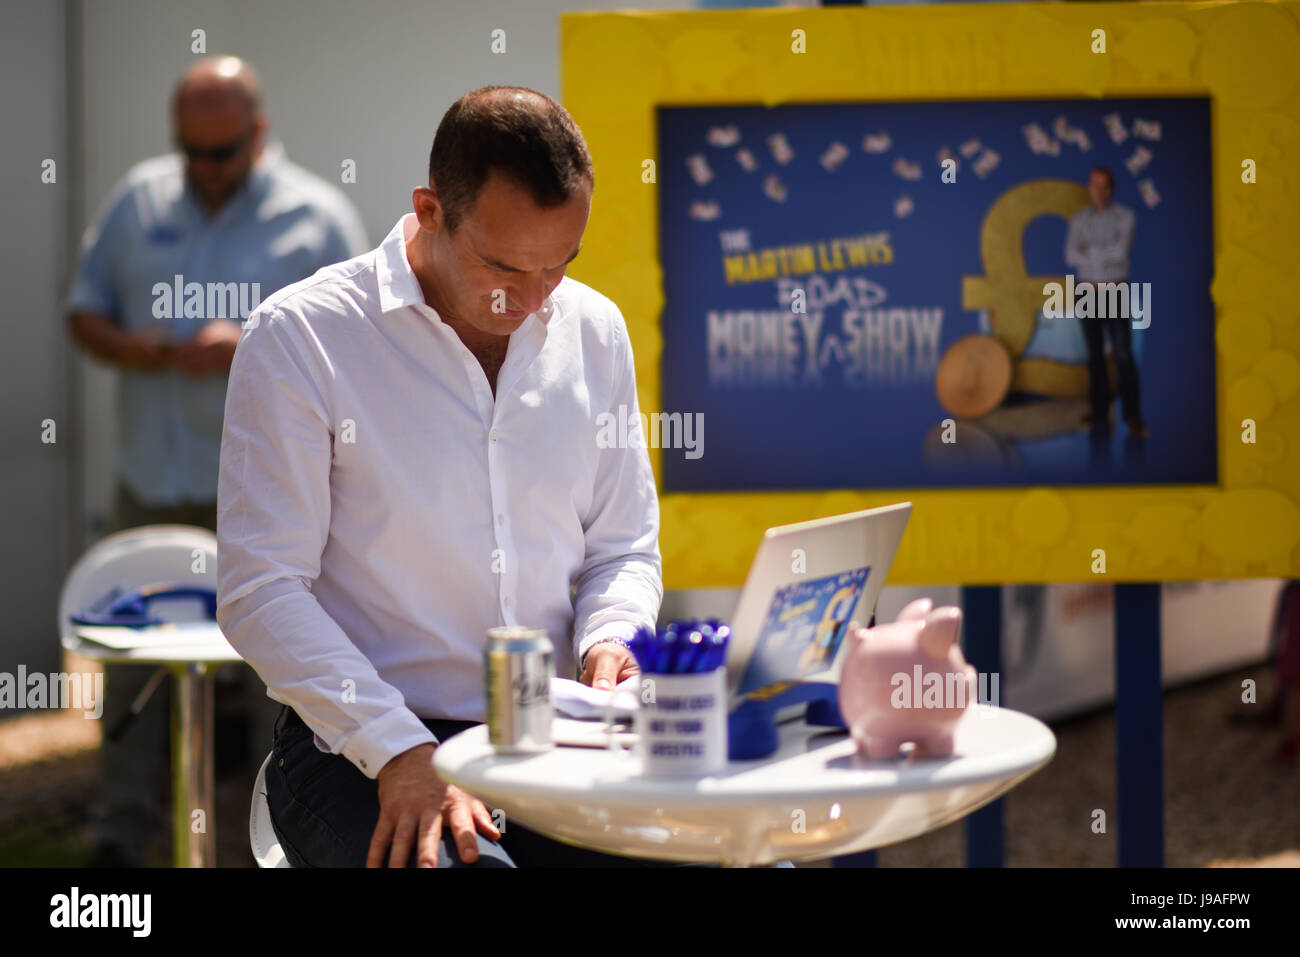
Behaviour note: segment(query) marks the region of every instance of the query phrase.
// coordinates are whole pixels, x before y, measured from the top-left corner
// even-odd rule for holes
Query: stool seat
[[[269,753],[258,771],[253,790],[249,821],[249,833],[251,849],[258,866],[262,868],[288,868],[292,866],[282,850],[272,826],[266,788],[266,779],[267,769],[273,756]]]

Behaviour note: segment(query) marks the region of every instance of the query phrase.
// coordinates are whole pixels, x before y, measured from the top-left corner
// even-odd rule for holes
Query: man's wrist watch
[[[591,645],[583,655],[583,661],[584,667],[586,658],[591,652],[595,648],[599,645],[606,643],[617,643],[630,650],[630,644],[629,640],[621,637],[613,636],[599,639]]]

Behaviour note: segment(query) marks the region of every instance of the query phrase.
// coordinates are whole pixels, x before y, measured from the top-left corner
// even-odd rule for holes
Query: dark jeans
[[[1108,419],[1110,399],[1109,385],[1105,360],[1104,339],[1109,339],[1117,368],[1118,383],[1124,418],[1128,423],[1142,421],[1138,372],[1133,354],[1131,340],[1131,319],[1124,317],[1080,318],[1087,348],[1091,412],[1095,419]]]
[[[294,867],[364,867],[370,842],[379,817],[378,785],[343,756],[321,752],[315,745],[313,732],[286,706],[277,722],[271,761],[267,768],[266,789],[273,828],[287,858]],[[438,867],[626,867],[675,866],[670,863],[603,854],[556,842],[507,818],[498,843],[478,834],[478,858],[472,865],[461,862],[450,829],[444,827],[438,858]],[[440,741],[477,724],[473,722],[426,720],[425,724]],[[414,845],[406,866],[415,867],[416,855]]]

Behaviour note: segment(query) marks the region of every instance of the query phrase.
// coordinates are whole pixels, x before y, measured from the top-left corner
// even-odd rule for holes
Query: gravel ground
[[[1275,765],[1268,759],[1280,736],[1276,727],[1229,722],[1228,716],[1238,709],[1242,678],[1258,679],[1261,702],[1269,699],[1271,684],[1257,667],[1167,692],[1164,700],[1166,863],[1170,866],[1300,866],[1300,766]],[[100,722],[84,719],[79,712],[50,712],[0,721],[0,866],[82,866],[94,850],[87,814],[97,788]],[[1116,862],[1114,799],[1114,717],[1109,710],[1053,724],[1059,748],[1052,762],[1005,797],[1006,862],[1010,866],[1106,867]],[[219,779],[216,814],[219,866],[252,867],[247,838],[247,815],[252,781]],[[878,866],[962,866],[963,834],[959,823],[878,852]],[[1107,811],[1107,834],[1092,833],[1093,810]]]

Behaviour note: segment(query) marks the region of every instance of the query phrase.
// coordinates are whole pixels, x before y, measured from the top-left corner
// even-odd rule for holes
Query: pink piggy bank
[[[868,758],[882,759],[896,757],[903,743],[914,742],[916,756],[938,757],[952,755],[955,727],[977,696],[976,670],[965,661],[957,641],[961,623],[961,610],[955,607],[933,608],[932,600],[925,598],[910,603],[900,614],[897,622],[872,628],[852,627],[847,636],[850,644],[843,666],[838,694],[841,713],[858,748]]]

